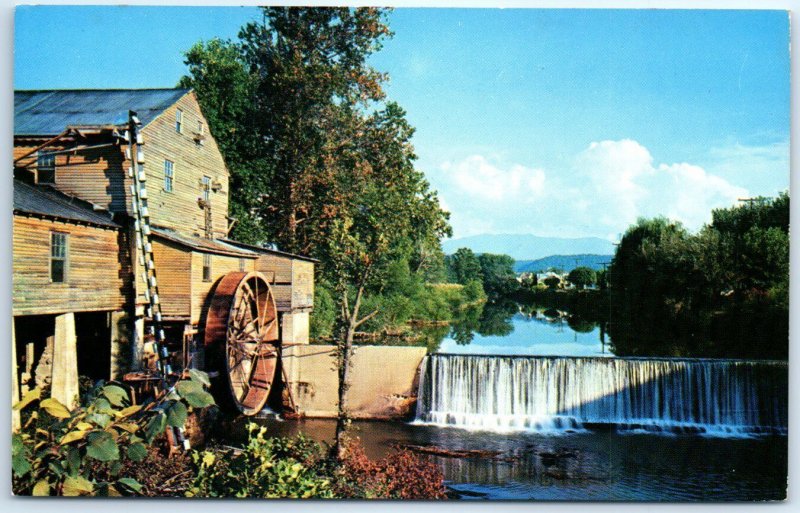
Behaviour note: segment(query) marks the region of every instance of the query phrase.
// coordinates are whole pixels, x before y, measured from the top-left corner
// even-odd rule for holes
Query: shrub
[[[433,462],[406,449],[399,449],[379,460],[373,461],[368,458],[360,444],[351,441],[348,445],[345,458],[335,470],[333,487],[335,495],[346,498],[395,499],[446,499],[446,490],[441,469]]]
[[[316,461],[318,452],[316,444],[303,437],[293,439],[265,438],[266,429],[251,422],[248,426],[248,442],[242,450],[225,450],[193,452],[192,457],[196,474],[193,484],[186,493],[187,496],[208,497],[301,498],[333,498],[329,480],[317,474],[312,466]]]
[[[191,380],[180,381],[172,391],[159,401],[145,405],[130,405],[127,390],[117,385],[100,382],[85,395],[83,404],[71,411],[53,398],[41,399],[41,392],[38,388],[31,391],[13,408],[25,411],[26,421],[20,432],[12,434],[12,491],[18,495],[98,495],[107,496],[138,495],[143,487],[138,481],[122,472],[128,462],[140,462],[148,456],[148,446],[169,426],[182,428],[190,407],[202,408],[213,404],[213,400],[204,388],[208,383],[207,375],[198,371],[191,371]]]

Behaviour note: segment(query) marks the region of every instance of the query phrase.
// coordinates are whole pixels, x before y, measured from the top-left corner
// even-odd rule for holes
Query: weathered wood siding
[[[56,314],[71,312],[115,310],[122,309],[130,292],[130,270],[125,260],[125,253],[119,251],[119,245],[124,243],[124,238],[118,230],[29,217],[21,215],[13,215],[13,294],[12,305],[13,315]],[[69,234],[66,279],[64,283],[50,283],[50,234],[51,230]]]
[[[187,248],[165,240],[154,238],[152,240],[154,264],[156,269],[159,291],[159,298],[163,316],[187,318],[190,316],[192,304],[191,273],[191,251]],[[144,291],[143,285],[137,290]]]
[[[223,255],[211,254],[211,280],[203,281],[203,252],[191,252],[191,286],[192,290],[191,323],[195,324],[204,319],[204,315],[210,300],[210,295],[218,281],[228,273],[242,271],[242,263],[246,273],[255,269],[255,262],[253,258],[225,256]]]
[[[151,223],[170,228],[183,233],[201,235],[205,233],[205,211],[197,202],[202,196],[201,182],[204,175],[223,185],[218,192],[210,192],[213,231],[215,237],[223,237],[227,234],[228,194],[228,173],[217,145],[210,133],[207,124],[193,93],[188,93],[143,128],[145,164]],[[172,193],[164,189],[165,160],[173,161],[174,177]],[[198,121],[203,123],[205,134],[203,145],[195,141]],[[183,111],[182,133],[177,133],[175,123],[177,108]]]
[[[111,146],[102,148],[81,151],[74,154],[60,154],[55,156],[56,165],[56,188],[65,193],[95,204],[112,212],[129,212],[129,180],[127,176],[128,161],[125,160],[124,149],[118,146]],[[46,141],[34,139],[15,140],[14,160]],[[21,166],[35,171],[36,157],[32,156],[21,161]],[[111,138],[92,138],[80,145],[93,145],[109,143]],[[71,148],[72,144],[59,143],[45,148],[49,151],[58,151]]]
[[[260,254],[255,267],[266,276],[275,278],[270,283],[273,287],[276,303],[279,311],[286,312],[301,308],[313,308],[314,263],[277,254]]]

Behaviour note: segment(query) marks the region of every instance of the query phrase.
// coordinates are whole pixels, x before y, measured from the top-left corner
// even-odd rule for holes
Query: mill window
[[[37,183],[42,184],[55,184],[56,173],[55,158],[54,154],[47,152],[39,152],[37,156]]]
[[[211,182],[211,178],[207,176],[203,176],[202,181],[202,192],[204,201],[209,202],[210,200]]]
[[[68,235],[60,232],[51,232],[50,243],[51,243],[50,262],[50,280],[54,283],[61,283],[66,281],[66,277],[68,254]]]
[[[176,132],[178,133],[182,133],[183,112],[181,109],[177,109],[176,112],[176,119],[175,124]]]
[[[174,186],[174,163],[169,160],[165,160],[164,167],[164,190],[167,192],[173,192]]]
[[[211,282],[211,254],[203,254],[203,282]]]

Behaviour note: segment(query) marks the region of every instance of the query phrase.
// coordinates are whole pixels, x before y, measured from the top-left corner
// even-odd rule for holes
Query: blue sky
[[[529,233],[552,236],[595,236],[612,239],[639,216],[667,215],[696,229],[709,219],[712,208],[734,204],[739,197],[774,194],[789,187],[789,45],[788,14],[778,11],[555,10],[514,9],[397,9],[391,13],[389,22],[395,34],[371,63],[391,76],[387,92],[404,107],[417,131],[414,142],[422,169],[450,212],[456,237],[485,233]],[[256,8],[61,7],[18,7],[15,31],[15,88],[46,88],[171,87],[185,71],[181,53],[199,39],[234,38],[241,24],[258,16]],[[130,34],[136,34],[136,67],[125,57]]]

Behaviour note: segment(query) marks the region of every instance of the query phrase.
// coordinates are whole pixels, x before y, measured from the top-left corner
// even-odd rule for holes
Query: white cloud
[[[531,233],[542,235],[571,237],[584,236],[617,236],[639,217],[665,216],[684,223],[689,229],[696,230],[710,220],[712,209],[732,205],[740,198],[748,195],[749,191],[697,165],[686,163],[655,163],[651,153],[637,141],[627,140],[593,142],[575,157],[571,166],[559,172],[513,163],[499,163],[480,155],[472,155],[460,161],[443,163],[438,170],[430,174],[431,182],[439,191],[450,212],[455,236],[460,237],[481,233]]]

